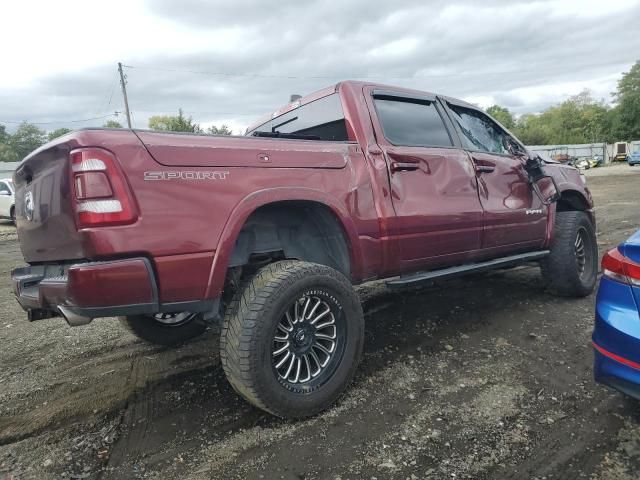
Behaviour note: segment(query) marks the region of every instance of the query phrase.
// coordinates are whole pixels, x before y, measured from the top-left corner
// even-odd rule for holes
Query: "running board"
[[[419,283],[436,279],[449,278],[467,274],[491,270],[497,268],[516,265],[540,259],[546,257],[550,252],[545,250],[509,256],[478,263],[463,265],[425,272],[418,272],[413,274],[402,276],[385,283],[389,288],[397,288],[419,284]]]

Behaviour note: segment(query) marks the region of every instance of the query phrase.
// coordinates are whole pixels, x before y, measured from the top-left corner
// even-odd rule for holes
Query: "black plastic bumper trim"
[[[150,315],[162,312],[166,313],[188,311],[194,313],[198,313],[217,312],[220,303],[220,299],[209,299],[203,300],[177,302],[171,302],[158,305],[154,303],[98,307],[91,307],[63,306],[68,310],[77,315],[94,319],[98,318],[119,316]]]

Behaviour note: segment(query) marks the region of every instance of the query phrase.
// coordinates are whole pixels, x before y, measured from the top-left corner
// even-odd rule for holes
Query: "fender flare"
[[[278,187],[259,190],[244,197],[233,209],[223,229],[214,257],[204,298],[216,298],[221,295],[225,280],[228,264],[237,239],[248,218],[259,208],[274,203],[284,201],[308,201],[323,205],[331,210],[336,217],[345,234],[350,257],[350,263],[352,280],[361,278],[362,255],[357,229],[345,205],[341,204],[333,197],[322,191],[301,187]]]

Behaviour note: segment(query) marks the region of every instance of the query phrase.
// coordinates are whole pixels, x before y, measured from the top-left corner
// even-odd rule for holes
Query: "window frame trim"
[[[269,118],[267,121],[257,126],[251,130],[247,130],[243,136],[249,138],[270,138],[268,137],[254,137],[252,133],[259,130],[263,127],[288,114],[298,111],[303,108],[316,102],[327,99],[332,96],[336,95],[342,114],[342,119],[345,123],[345,126],[348,134],[347,118],[346,118],[344,105],[341,97],[338,91],[334,91],[325,95],[303,104],[301,104],[293,108],[274,117]],[[337,143],[345,144],[346,143],[350,144],[357,143],[357,141],[348,139],[346,140],[322,140],[285,139],[277,138],[277,140],[310,141],[315,141]],[[283,124],[290,123],[288,121]],[[270,129],[273,133],[273,129]]]
[[[462,146],[458,144],[458,138],[452,134],[452,131],[448,121],[448,115],[444,112],[436,95],[424,94],[409,94],[398,92],[392,90],[374,89],[371,93],[371,97],[378,125],[384,138],[390,145],[395,147],[416,148],[435,148],[458,149]],[[394,143],[386,134],[380,113],[378,109],[376,99],[385,99],[402,103],[425,104],[433,104],[434,107],[450,140],[451,145],[438,145],[428,144],[410,145]]]

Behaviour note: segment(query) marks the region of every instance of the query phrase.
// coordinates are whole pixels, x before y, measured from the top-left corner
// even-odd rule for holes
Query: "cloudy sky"
[[[203,125],[227,123],[240,132],[257,117],[287,102],[291,93],[307,93],[344,79],[358,79],[417,88],[463,98],[486,107],[496,102],[518,113],[537,112],[587,88],[597,97],[609,101],[617,80],[640,56],[640,0],[482,0],[304,0],[111,0],[107,2],[91,0],[22,0],[2,3],[0,41],[3,46],[0,81],[0,122],[10,127],[21,120],[39,122],[44,129],[101,125],[114,112],[124,110],[117,79],[117,61],[127,65],[129,99],[135,127],[145,128],[149,115],[175,113],[180,108]]]

